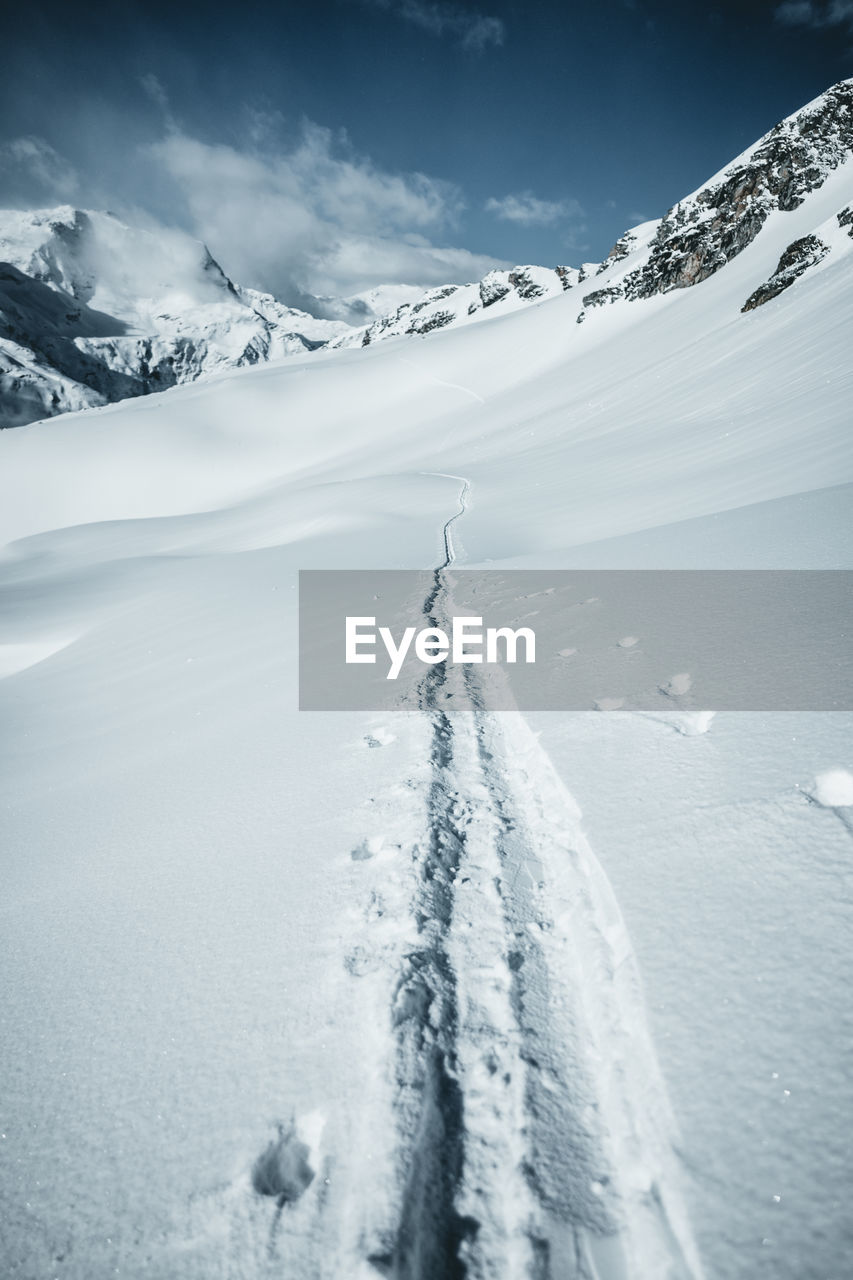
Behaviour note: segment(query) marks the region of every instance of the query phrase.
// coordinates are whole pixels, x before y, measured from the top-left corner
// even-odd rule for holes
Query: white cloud
[[[79,184],[78,176],[74,168],[43,139],[36,136],[22,136],[4,143],[0,148],[0,172],[4,175],[9,192],[33,205],[42,202],[51,203],[68,200],[74,196]]]
[[[541,200],[528,191],[498,198],[492,197],[486,201],[485,210],[502,220],[528,226],[548,226],[558,222],[582,217],[582,208],[574,198],[558,201]]]
[[[391,12],[401,19],[439,37],[446,36],[456,39],[463,48],[473,52],[481,52],[490,45],[499,46],[504,43],[505,27],[501,19],[469,11],[457,5],[448,3],[437,3],[432,0],[359,0],[362,4]]]
[[[139,82],[148,97],[159,110],[168,129],[172,131],[176,127],[168,96],[162,83],[154,73],[150,72],[140,76]]]
[[[820,29],[838,26],[847,26],[853,30],[853,0],[832,0],[824,4],[817,4],[809,0],[786,0],[775,9],[774,14],[777,21],[784,25],[793,26],[807,26],[813,29]]]
[[[207,143],[174,131],[150,148],[152,158],[180,192],[195,233],[206,242],[223,267],[240,282],[274,292],[285,300],[298,305],[314,295],[348,295],[392,281],[425,286],[476,279],[498,264],[495,259],[456,248],[439,247],[434,240],[449,233],[462,207],[461,192],[453,185],[419,173],[395,174],[378,169],[369,159],[355,155],[342,134],[335,138],[329,130],[306,121],[294,146],[275,149],[269,141],[249,152]]]

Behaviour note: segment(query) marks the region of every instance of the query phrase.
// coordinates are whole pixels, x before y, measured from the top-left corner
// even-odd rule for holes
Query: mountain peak
[[[0,426],[18,425],[38,418],[160,390],[216,370],[309,351],[347,329],[345,324],[319,320],[285,306],[272,297],[236,287],[203,243],[182,232],[165,228],[154,231],[129,226],[114,214],[65,206],[48,209],[0,212]]]
[[[647,253],[640,262],[618,280],[609,272],[607,298],[589,295],[593,302],[641,299],[703,282],[751,244],[772,212],[794,212],[810,193],[822,187],[829,175],[847,160],[853,151],[853,78],[839,82],[775,126],[693,193],[676,203],[657,224],[647,224],[652,233]],[[610,251],[605,267],[617,265],[630,249],[629,233]]]

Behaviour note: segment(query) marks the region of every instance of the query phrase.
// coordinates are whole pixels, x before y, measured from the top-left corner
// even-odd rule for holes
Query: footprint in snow
[[[364,913],[364,917],[368,923],[375,923],[382,919],[386,913],[386,906],[385,901],[381,894],[373,890]]]
[[[625,706],[625,699],[616,697],[605,697],[595,701],[594,706],[596,710],[604,712],[619,710]]]
[[[353,977],[360,978],[376,971],[381,966],[381,956],[374,950],[366,946],[358,945],[344,958],[344,968]]]
[[[659,686],[661,692],[670,697],[679,697],[687,694],[692,686],[692,677],[687,673],[679,673],[674,676],[664,685]]]
[[[353,861],[365,861],[369,860],[382,850],[384,843],[384,837],[380,836],[366,839],[359,844],[351,853],[351,857]]]
[[[394,734],[390,733],[387,729],[380,727],[373,732],[365,736],[364,742],[367,747],[372,749],[384,747],[393,743],[396,739]]]
[[[255,1162],[252,1171],[252,1187],[260,1195],[276,1198],[280,1208],[299,1199],[314,1179],[315,1171],[311,1166],[312,1153],[309,1145],[299,1137],[295,1123],[291,1121],[287,1126],[278,1125],[278,1133]]]
[[[378,856],[388,859],[399,851],[400,846],[396,844],[385,844],[385,835],[378,835],[364,840],[350,852],[353,861],[366,861]]]

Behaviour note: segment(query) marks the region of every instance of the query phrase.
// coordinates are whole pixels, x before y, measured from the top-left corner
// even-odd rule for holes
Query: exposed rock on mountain
[[[494,271],[477,284],[433,290],[416,303],[406,303],[391,314],[332,343],[337,346],[366,345],[392,336],[420,334],[482,318],[569,290],[593,277],[602,279],[600,286],[583,295],[576,319],[582,324],[589,311],[616,302],[644,299],[700,283],[731,261],[756,238],[771,213],[795,211],[853,152],[853,79],[841,82],[777,126],[701,188],[677,204],[662,219],[641,224],[622,235],[601,264],[584,263],[580,269],[520,267],[508,272]],[[793,262],[767,282],[762,300],[775,296],[818,260],[804,248],[799,268]]]
[[[561,294],[579,282],[580,274],[577,269],[562,266],[552,269],[533,266],[519,266],[507,271],[492,271],[480,281],[460,286],[450,285],[428,291],[418,301],[404,303],[392,313],[359,330],[348,333],[328,344],[335,347],[365,346],[382,339],[404,335],[422,335],[436,329],[466,323],[515,309],[526,304]]]
[[[583,304],[584,308],[590,308],[599,307],[616,300],[624,297],[624,290],[622,286],[613,286],[599,289],[583,296]],[[577,319],[580,321],[584,313],[582,311]]]
[[[611,266],[625,259],[637,247],[638,237],[635,231],[628,231],[617,241],[603,262],[596,267],[596,274],[601,274]]]
[[[271,296],[240,288],[229,280],[204,245],[178,232],[160,230],[155,234],[130,228],[109,214],[62,208],[45,212],[0,212],[0,426],[14,426],[42,417],[161,390],[221,368],[242,366],[316,348],[349,328],[345,323],[321,320],[284,306]]]
[[[821,186],[832,171],[848,159],[853,149],[853,80],[846,79],[779,124],[699,190],[678,203],[657,225],[645,258],[624,276],[621,285],[627,299],[645,298],[677,288],[688,287],[707,279],[750,244],[773,211],[791,212],[799,206],[807,194]],[[623,260],[631,251],[630,233],[615,245],[604,266]]]
[[[807,270],[821,261],[829,252],[829,246],[813,234],[794,241],[781,256],[779,263],[770,280],[754,291],[742,308],[743,313],[749,311],[777,296],[786,289]]]

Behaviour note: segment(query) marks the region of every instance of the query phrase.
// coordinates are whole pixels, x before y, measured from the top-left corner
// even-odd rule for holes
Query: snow
[[[0,699],[10,752],[0,775],[6,846],[2,1138],[9,1275],[329,1278],[437,1277],[457,1244],[472,1275],[514,1280],[550,1252],[554,1273],[612,1279],[795,1280],[841,1273],[849,1146],[847,949],[851,714],[728,713],[680,707],[687,673],[672,671],[667,711],[486,716],[464,692],[444,724],[444,685],[428,685],[418,711],[302,714],[296,710],[296,570],[313,567],[850,567],[850,256],[843,241],[781,296],[744,316],[740,308],[793,240],[827,222],[853,195],[848,163],[792,213],[772,214],[754,243],[699,287],[595,310],[577,326],[583,287],[454,329],[257,367],[0,434]]]
[[[692,685],[692,679],[689,673],[678,673],[672,677],[663,688],[663,692],[672,697],[677,697],[682,696],[689,692]]]
[[[169,228],[142,229],[128,226],[112,214],[63,208],[31,212],[0,210],[0,260],[4,263],[0,302],[0,425],[14,425],[53,413],[94,406],[196,378],[214,370],[277,359],[318,346],[350,330],[342,321],[322,320],[285,306],[270,295],[233,285],[202,243]]]
[[[817,803],[828,808],[844,807],[853,805],[853,774],[843,769],[832,769],[818,775],[815,780],[813,795]]]
[[[561,294],[578,282],[579,271],[565,267],[551,269],[528,265],[516,267],[508,271],[492,271],[482,281],[460,285],[450,284],[419,293],[415,297],[403,290],[397,306],[372,322],[332,340],[332,347],[359,347],[405,335],[425,335],[435,329],[455,328],[495,318]],[[391,296],[387,295],[379,301],[390,302]]]
[[[342,298],[322,297],[316,300],[323,313],[352,325],[364,324],[395,311],[403,305],[415,302],[424,296],[425,289],[421,286],[402,284],[384,284],[371,289]]]

